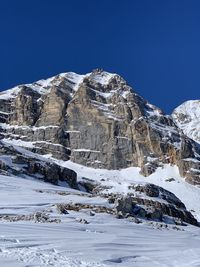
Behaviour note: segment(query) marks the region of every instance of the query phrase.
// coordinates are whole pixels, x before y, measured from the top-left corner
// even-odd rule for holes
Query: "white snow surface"
[[[183,131],[185,135],[197,142],[200,143],[200,100],[191,100],[185,102],[179,106],[173,111],[172,116],[175,122]]]
[[[0,266],[5,267],[46,266],[65,267],[105,267],[109,266],[130,267],[137,266],[141,267],[166,266],[181,266],[187,267],[200,266],[200,229],[192,226],[182,227],[183,231],[178,231],[171,228],[167,229],[159,230],[145,223],[138,225],[126,220],[119,220],[108,214],[97,214],[92,217],[88,215],[87,211],[77,212],[72,211],[67,215],[58,215],[52,207],[54,203],[78,202],[85,203],[92,203],[100,205],[105,205],[105,200],[98,197],[89,198],[87,194],[80,195],[78,191],[63,187],[56,186],[36,180],[26,179],[18,177],[9,177],[0,175],[0,206],[1,214],[29,214],[33,212],[38,211],[53,209],[51,214],[52,218],[57,217],[61,219],[62,223],[35,223],[31,221],[10,222],[0,221]],[[89,221],[91,224],[80,224],[77,218],[83,218]],[[58,194],[58,191],[71,193],[64,195]],[[126,174],[130,170],[126,170],[121,172]]]

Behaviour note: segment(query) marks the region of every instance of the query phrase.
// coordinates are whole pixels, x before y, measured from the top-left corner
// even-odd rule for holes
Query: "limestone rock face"
[[[38,120],[36,124],[36,126],[43,126],[54,125],[54,126],[63,124],[65,120],[65,114],[68,102],[72,99],[71,98],[67,90],[65,90],[62,88],[53,87],[49,93],[49,94],[45,96],[43,102],[41,115]]]
[[[174,122],[171,117],[166,115],[158,108],[149,103],[135,92],[119,75],[106,72],[99,69],[85,75],[80,75],[73,73],[61,74],[46,80],[42,80],[35,83],[16,87],[0,94],[0,106],[1,136],[4,142],[15,144],[25,147],[33,152],[43,154],[51,154],[55,159],[70,160],[77,163],[95,168],[118,169],[134,166],[141,168],[141,174],[148,176],[158,168],[166,164],[178,165],[180,174],[192,183],[200,184],[200,152],[196,143],[185,135],[182,131]]]
[[[21,86],[21,89],[17,96],[12,104],[11,111],[10,121],[12,124],[23,125],[34,125],[37,120],[39,116],[40,111],[40,107],[38,101],[37,101],[40,96],[40,94],[31,90],[30,88],[25,86]]]

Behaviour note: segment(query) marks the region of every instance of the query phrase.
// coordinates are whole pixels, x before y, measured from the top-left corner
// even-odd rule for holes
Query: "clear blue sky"
[[[116,72],[123,76],[137,91],[152,103],[162,108],[166,113],[170,113],[174,107],[189,99],[200,99],[200,1],[195,0],[61,0],[0,0],[0,90],[5,89],[21,83],[31,82],[42,78],[46,78],[61,72],[72,71],[79,73],[86,73],[95,68],[100,67],[111,72]]]

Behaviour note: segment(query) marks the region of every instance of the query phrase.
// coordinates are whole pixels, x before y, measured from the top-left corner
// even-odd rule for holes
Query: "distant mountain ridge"
[[[198,143],[200,143],[200,100],[190,100],[185,102],[179,106],[173,111],[172,116],[175,122],[178,126],[180,128],[183,130],[184,134]]]

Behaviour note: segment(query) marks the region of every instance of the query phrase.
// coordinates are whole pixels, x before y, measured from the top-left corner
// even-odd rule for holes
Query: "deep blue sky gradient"
[[[100,67],[108,71],[120,74],[142,95],[152,103],[162,108],[165,112],[170,113],[176,106],[189,99],[200,99],[200,1],[195,0],[61,0],[0,0],[0,89],[6,89],[18,84],[30,82],[49,77],[61,72],[72,71],[79,73],[86,73],[95,68]]]

